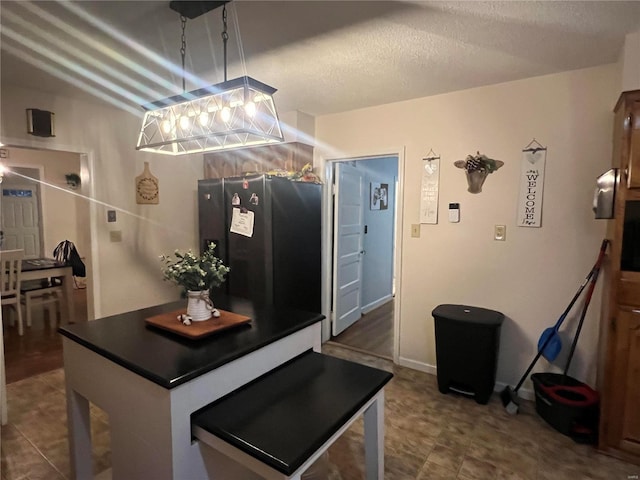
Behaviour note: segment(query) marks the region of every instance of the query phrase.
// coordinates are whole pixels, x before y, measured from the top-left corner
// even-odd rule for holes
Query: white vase
[[[204,321],[211,318],[213,309],[214,309],[213,304],[209,297],[209,290],[197,291],[189,291],[187,293],[188,302],[187,307],[187,313],[191,318],[192,321]]]

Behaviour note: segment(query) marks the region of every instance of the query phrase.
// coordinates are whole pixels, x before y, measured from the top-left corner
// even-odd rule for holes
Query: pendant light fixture
[[[226,1],[193,2],[189,1],[172,1],[169,7],[181,14],[182,30],[181,50],[183,75],[183,93],[144,105],[145,113],[136,149],[171,155],[179,155],[283,142],[283,137],[273,97],[276,89],[247,76],[227,80],[227,22]],[[187,17],[194,18],[218,6],[222,6],[223,27],[224,81],[208,87],[186,92],[184,75],[185,69],[186,40],[185,33]]]

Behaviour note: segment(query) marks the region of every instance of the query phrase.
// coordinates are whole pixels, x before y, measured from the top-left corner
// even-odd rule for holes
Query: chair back
[[[20,292],[20,287],[22,267],[22,260],[24,256],[24,250],[4,250],[0,252],[0,292],[2,297],[14,296],[18,296]]]

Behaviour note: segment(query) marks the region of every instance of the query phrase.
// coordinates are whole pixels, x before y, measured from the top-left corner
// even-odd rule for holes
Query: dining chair
[[[18,324],[18,332],[21,337],[23,334],[23,326],[20,299],[22,260],[24,256],[24,250],[5,250],[0,252],[0,297],[2,306],[9,305],[17,312]]]
[[[32,326],[32,310],[34,306],[41,305],[46,308],[53,303],[56,307],[55,312],[56,318],[60,318],[60,307],[63,296],[63,287],[60,279],[51,279],[51,281],[46,279],[35,280],[22,283],[20,290],[20,302],[25,308],[26,323],[28,328]],[[50,324],[52,324],[52,315],[50,310],[49,315]]]

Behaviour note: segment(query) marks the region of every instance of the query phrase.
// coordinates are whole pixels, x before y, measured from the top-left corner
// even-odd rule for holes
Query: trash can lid
[[[478,307],[463,305],[447,304],[443,304],[436,307],[432,312],[433,317],[436,317],[459,321],[488,325],[501,325],[504,319],[504,315],[500,312]]]

